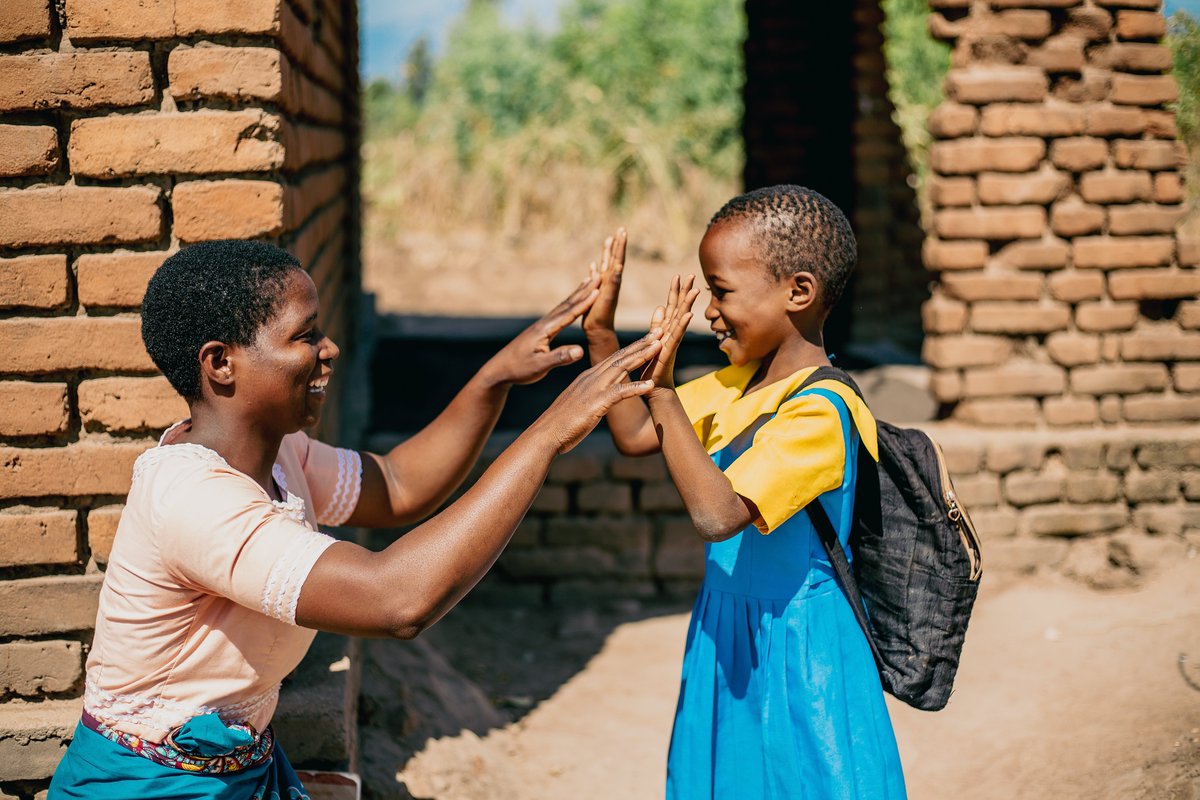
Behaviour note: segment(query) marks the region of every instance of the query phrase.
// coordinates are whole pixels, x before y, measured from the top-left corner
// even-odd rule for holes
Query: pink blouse
[[[295,610],[303,584],[316,560],[335,539],[317,531],[317,524],[340,525],[356,508],[362,481],[359,453],[322,444],[299,432],[284,438],[272,473],[287,501],[273,501],[255,481],[229,466],[216,452],[192,443],[171,444],[187,421],[167,430],[158,446],[141,455],[135,464],[131,489],[119,524],[100,597],[95,635],[87,666],[84,708],[94,716],[118,729],[157,743],[193,716],[215,712],[228,722],[248,723],[261,732],[271,720],[277,701],[280,682],[303,658],[316,632],[295,625]]]

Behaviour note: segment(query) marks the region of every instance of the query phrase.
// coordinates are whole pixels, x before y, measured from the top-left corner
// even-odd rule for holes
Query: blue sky
[[[435,52],[439,50],[449,26],[465,7],[468,0],[360,0],[361,61],[360,68],[366,81],[379,77],[398,79],[401,65],[413,43],[422,35],[428,36]],[[502,0],[502,9],[507,17],[516,21],[533,20],[544,26],[553,26],[557,19],[557,9],[566,0]],[[1168,15],[1181,8],[1200,18],[1200,0],[1165,0],[1164,9]]]

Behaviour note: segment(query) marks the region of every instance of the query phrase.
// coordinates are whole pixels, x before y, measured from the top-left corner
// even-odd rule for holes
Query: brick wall
[[[332,0],[8,0],[0,17],[0,254],[0,412],[0,793],[32,794],[45,784],[78,714],[82,677],[100,582],[134,459],[187,410],[155,370],[141,346],[137,311],[147,280],[165,256],[187,243],[229,237],[262,239],[286,246],[307,266],[321,291],[325,326],[341,344],[351,344],[358,291],[356,7]],[[336,438],[340,396],[331,397],[325,436]]]
[[[933,229],[925,243],[924,260],[940,281],[925,309],[925,360],[935,369],[934,390],[951,418],[980,426],[1093,426],[1196,421],[1200,414],[1200,242],[1179,238],[1174,231],[1185,212],[1182,180],[1185,152],[1169,105],[1177,96],[1159,0],[932,0],[931,31],[954,46],[946,100],[931,117]]]

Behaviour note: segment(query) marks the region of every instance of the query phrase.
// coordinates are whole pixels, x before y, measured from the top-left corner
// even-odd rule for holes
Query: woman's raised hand
[[[691,309],[699,293],[699,288],[694,288],[695,278],[693,274],[682,279],[676,274],[671,282],[666,305],[657,307],[652,317],[651,328],[661,330],[661,348],[655,358],[646,365],[641,376],[643,381],[649,381],[655,389],[675,390],[674,365],[679,345],[693,316]]]
[[[615,312],[618,300],[624,265],[627,240],[627,234],[625,228],[619,228],[614,235],[605,239],[600,263],[592,262],[589,269],[590,277],[598,282],[599,293],[595,301],[583,316],[582,327],[589,340],[599,336],[603,337],[615,333]]]
[[[584,280],[570,295],[544,316],[532,324],[497,353],[483,368],[492,380],[500,384],[528,384],[540,380],[553,368],[573,363],[583,357],[585,351],[578,344],[551,348],[551,343],[555,336],[586,312],[597,299],[600,279],[593,275]]]
[[[560,454],[568,451],[578,444],[599,422],[610,408],[623,400],[648,393],[654,386],[649,380],[629,381],[629,373],[642,367],[652,360],[661,349],[660,332],[656,329],[628,346],[621,349],[583,373],[565,389],[531,427],[531,431],[537,429],[552,438]]]

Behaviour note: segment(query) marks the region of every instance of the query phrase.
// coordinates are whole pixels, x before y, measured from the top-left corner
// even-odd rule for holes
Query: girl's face
[[[720,348],[735,366],[763,359],[778,349],[792,327],[788,312],[789,281],[776,279],[762,261],[748,226],[736,219],[716,223],[709,229],[700,243],[699,258],[703,275],[711,293],[704,315],[718,339]]]
[[[244,350],[249,368],[238,377],[238,393],[243,395],[245,402],[253,405],[256,416],[270,426],[281,426],[286,434],[313,425],[318,421],[332,370],[332,362],[340,353],[339,347],[318,327],[319,300],[315,284],[304,271],[295,268],[288,276],[276,312],[259,330],[253,343]]]

